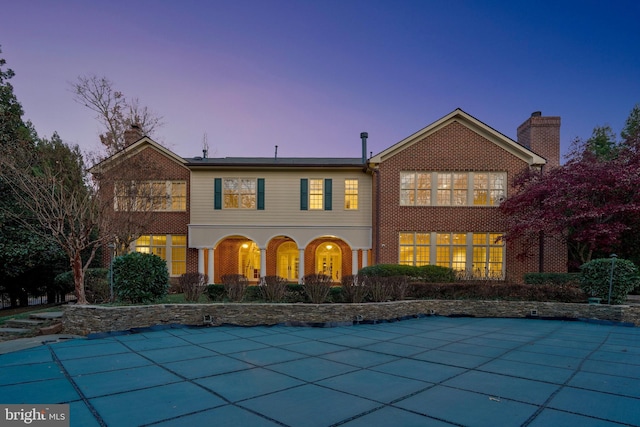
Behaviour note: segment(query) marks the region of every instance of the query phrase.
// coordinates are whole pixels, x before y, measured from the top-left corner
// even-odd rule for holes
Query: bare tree
[[[162,204],[166,202],[166,189],[159,188],[158,181],[153,181],[153,177],[161,176],[160,169],[143,154],[126,148],[118,156],[114,156],[94,166],[89,170],[92,175],[103,218],[102,232],[110,236],[108,242],[114,244],[116,255],[121,255],[127,253],[132,242],[142,235],[149,227],[149,223],[153,221],[154,211],[162,208]]]
[[[125,131],[135,124],[140,127],[143,135],[152,136],[155,130],[162,125],[162,117],[157,115],[146,106],[142,106],[137,98],[127,99],[123,93],[114,89],[113,84],[107,77],[94,75],[78,76],[76,81],[71,86],[75,101],[85,106],[96,113],[96,118],[104,127],[104,133],[100,134],[100,140],[107,150],[107,155],[111,155],[121,150],[127,146],[127,141],[125,137]]]

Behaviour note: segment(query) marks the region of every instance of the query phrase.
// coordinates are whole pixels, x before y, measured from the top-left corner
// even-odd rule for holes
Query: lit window
[[[115,183],[114,188],[115,193],[114,210],[119,211],[186,211],[186,182],[182,181],[132,181],[128,182],[120,181]]]
[[[420,266],[429,264],[430,240],[430,233],[399,233],[399,264]]]
[[[319,210],[323,209],[323,200],[324,202],[323,193],[323,179],[309,179],[309,209]]]
[[[473,195],[474,199],[473,201],[474,205],[484,205],[495,206],[499,205],[505,196],[505,173],[474,173]]]
[[[401,172],[400,179],[400,204],[404,206],[422,206],[429,205],[431,200],[431,173],[407,172]]]
[[[468,182],[468,174],[464,173],[438,173],[437,204],[444,206],[463,206],[467,204]]]
[[[144,235],[135,240],[135,251],[143,253],[153,254],[161,258],[166,261],[169,272],[171,276],[178,276],[184,274],[186,271],[186,235]]]
[[[473,262],[472,269],[473,277],[478,278],[503,279],[504,275],[503,269],[504,261],[504,244],[502,240],[502,234],[498,233],[473,233]]]
[[[256,189],[257,188],[256,179],[248,178],[223,178],[223,186],[224,208],[227,209],[233,208],[240,209],[256,209],[256,198],[257,194]]]
[[[358,179],[345,179],[345,203],[344,208],[347,210],[354,210],[358,209]]]
[[[171,235],[171,267],[170,271],[172,276],[178,276],[186,273],[186,254],[187,250],[186,245],[186,235]]]
[[[449,267],[457,271],[466,271],[466,233],[436,233],[436,265],[447,267]]]
[[[498,206],[506,195],[506,173],[500,172],[412,172],[400,172],[400,206],[466,206],[470,205],[487,206]]]

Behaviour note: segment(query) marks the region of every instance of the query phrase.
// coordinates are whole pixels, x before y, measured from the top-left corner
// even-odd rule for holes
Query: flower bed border
[[[178,324],[200,326],[217,326],[225,324],[247,326],[284,324],[293,325],[319,325],[346,324],[392,320],[423,315],[483,317],[560,319],[585,319],[614,322],[631,326],[640,326],[640,306],[630,305],[604,305],[545,302],[455,300],[408,300],[379,303],[345,304],[229,303],[195,304],[166,304],[134,306],[67,305],[64,309],[63,321],[65,333],[81,335],[114,331],[122,331],[159,325]]]

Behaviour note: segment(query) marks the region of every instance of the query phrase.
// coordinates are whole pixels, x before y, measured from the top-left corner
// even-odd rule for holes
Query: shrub
[[[359,275],[371,277],[375,276],[378,277],[405,276],[414,277],[420,277],[420,269],[423,267],[417,267],[408,265],[392,264],[379,264],[375,265],[369,266],[363,268],[359,271]]]
[[[454,282],[456,279],[456,272],[451,268],[433,265],[416,266],[395,264],[378,264],[365,267],[360,270],[359,275],[371,277],[373,276],[380,277],[399,277],[404,276],[411,280],[420,280],[425,282],[444,283]]]
[[[551,285],[580,285],[580,273],[528,273],[524,275],[524,280],[525,284],[544,285],[542,284]]]
[[[249,282],[247,277],[241,274],[228,274],[222,276],[221,280],[224,286],[225,291],[229,300],[236,302],[242,301],[245,295]]]
[[[330,292],[332,281],[331,277],[323,274],[311,274],[304,276],[302,286],[311,303],[318,304],[325,302]]]
[[[99,304],[109,302],[111,298],[111,292],[109,280],[109,270],[105,268],[90,268],[85,273],[85,295],[88,302],[94,304]]]
[[[120,300],[136,304],[139,303],[147,303],[163,297],[167,294],[169,286],[169,275],[165,261],[156,255],[136,252],[132,252],[115,258],[112,265],[113,273],[114,291],[116,295]]]
[[[178,283],[180,290],[184,295],[185,300],[191,302],[198,302],[205,290],[208,280],[208,276],[201,273],[186,273],[179,276]]]
[[[580,280],[582,289],[591,296],[600,298],[604,301],[608,301],[611,276],[612,263],[614,265],[611,298],[611,304],[623,304],[626,300],[628,294],[632,290],[640,283],[637,267],[630,260],[620,259],[614,261],[611,259],[604,258],[592,260],[580,267],[581,273]]]
[[[104,268],[90,268],[86,270],[84,279],[86,299],[91,304],[98,304],[110,301],[110,286],[108,273],[108,269]],[[73,271],[69,271],[57,275],[54,279],[55,290],[63,295],[74,291],[75,287],[73,275]]]
[[[342,292],[344,300],[350,303],[361,303],[366,299],[369,293],[369,288],[368,279],[366,276],[358,275],[349,275],[347,276],[343,276],[341,280]]]
[[[388,281],[388,286],[390,286],[392,291],[391,296],[392,300],[404,300],[406,296],[408,287],[408,276],[395,276],[393,277],[389,277],[385,279]]]
[[[279,276],[266,276],[261,279],[258,287],[262,297],[265,301],[274,302],[281,302],[284,300],[287,289],[287,280]]]
[[[495,282],[461,282],[441,284],[431,283],[413,283],[409,285],[408,296],[413,298],[420,299],[461,300],[467,299],[486,300],[533,301],[549,301],[573,303],[586,301],[586,295],[578,286],[566,285],[537,285],[517,284],[494,281]]]
[[[441,266],[433,265],[426,265],[417,267],[418,271],[418,277],[425,282],[440,283],[448,283],[456,281],[456,275],[454,270],[450,268]]]
[[[224,285],[218,284],[210,284],[206,287],[206,291],[207,298],[211,301],[223,301],[225,293],[225,289]]]
[[[368,281],[370,290],[370,297],[373,302],[382,302],[391,300],[394,292],[393,288],[389,281],[387,277],[371,276]]]
[[[285,302],[290,303],[294,303],[307,302],[309,301],[303,285],[297,284],[287,284],[287,288],[285,296]]]

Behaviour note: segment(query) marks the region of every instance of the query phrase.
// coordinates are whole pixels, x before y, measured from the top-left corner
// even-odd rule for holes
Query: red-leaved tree
[[[640,240],[640,152],[637,141],[640,127],[636,123],[639,116],[637,105],[633,110],[622,133],[624,140],[619,143],[604,140],[614,134],[603,128],[596,128],[592,138],[575,146],[566,164],[543,172],[533,170],[527,171],[514,179],[515,193],[502,203],[500,208],[506,218],[505,240],[521,243],[519,257],[527,257],[539,241],[540,233],[544,233],[545,238],[557,238],[565,242],[571,252],[570,259],[577,263],[584,263],[590,260],[594,254],[605,255],[614,252],[623,257],[633,259],[638,258],[637,247],[627,242]]]

